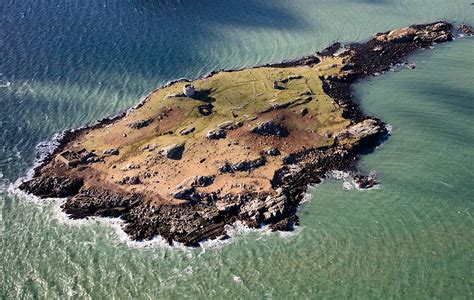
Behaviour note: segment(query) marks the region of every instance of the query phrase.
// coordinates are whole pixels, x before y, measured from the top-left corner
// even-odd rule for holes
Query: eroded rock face
[[[25,182],[20,185],[20,189],[25,190],[37,196],[46,198],[51,197],[68,197],[77,194],[83,185],[84,182],[82,178],[76,177],[72,178],[65,176],[55,176],[53,177],[43,177],[35,178],[29,181]]]
[[[97,189],[83,189],[74,196],[68,199],[62,206],[64,210],[70,217],[75,219],[88,217],[91,216],[114,217],[118,217],[129,211],[139,204],[139,195],[125,195],[122,193],[109,191],[101,189]]]
[[[255,127],[252,130],[252,132],[260,135],[269,136],[288,137],[289,133],[288,129],[281,123],[280,122],[271,120],[272,121],[266,121],[259,124]]]
[[[380,138],[387,133],[385,126],[380,121],[372,119],[367,119],[352,126],[338,133],[336,137],[336,143],[346,148],[350,148],[361,145],[371,140]]]

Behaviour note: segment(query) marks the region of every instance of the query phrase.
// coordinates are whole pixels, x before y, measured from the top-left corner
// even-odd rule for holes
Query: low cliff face
[[[171,242],[177,241],[193,247],[206,239],[226,237],[225,226],[239,220],[252,227],[258,227],[265,223],[275,230],[290,230],[299,222],[295,212],[308,185],[317,184],[333,170],[349,171],[355,175],[355,182],[366,189],[377,184],[374,178],[355,174],[355,164],[359,154],[378,145],[388,133],[385,124],[379,119],[367,116],[359,109],[351,94],[351,85],[367,76],[386,71],[415,50],[452,40],[452,26],[445,22],[425,25],[418,25],[378,34],[365,43],[348,45],[343,50],[338,43],[317,54],[295,61],[242,70],[215,72],[204,78],[192,82],[178,81],[155,91],[138,107],[119,117],[67,135],[57,150],[38,170],[32,179],[21,184],[21,189],[41,197],[67,197],[62,209],[74,219],[92,216],[118,217],[125,221],[124,230],[135,240],[151,239],[159,234]],[[183,87],[192,84],[194,91],[192,95],[183,93]]]

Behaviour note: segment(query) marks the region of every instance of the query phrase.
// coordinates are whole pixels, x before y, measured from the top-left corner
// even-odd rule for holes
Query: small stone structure
[[[83,148],[75,151],[71,150],[67,150],[63,152],[56,156],[56,160],[62,162],[68,166],[71,167],[75,167],[81,164],[93,163],[98,161],[101,159],[94,153],[90,152]]]

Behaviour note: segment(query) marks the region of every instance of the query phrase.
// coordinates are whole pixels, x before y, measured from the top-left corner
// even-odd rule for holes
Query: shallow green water
[[[144,0],[85,4],[21,1],[1,2],[1,60],[2,85],[11,82],[10,86],[0,88],[0,142],[0,298],[114,297],[167,298],[231,298],[452,298],[473,299],[474,189],[474,39],[463,39],[422,52],[409,60],[417,63],[417,69],[389,73],[361,84],[357,91],[365,109],[393,126],[392,137],[374,152],[362,159],[361,170],[376,171],[382,183],[380,189],[368,191],[343,191],[341,182],[331,181],[312,189],[313,199],[302,206],[299,213],[302,225],[294,234],[281,234],[253,231],[238,235],[225,245],[209,244],[197,250],[171,248],[156,240],[150,247],[128,243],[116,225],[110,226],[103,222],[69,222],[58,211],[58,203],[38,203],[7,192],[8,186],[24,173],[32,162],[34,145],[60,130],[84,124],[127,107],[158,84],[179,77],[195,77],[217,68],[251,65],[308,54],[339,38],[346,41],[366,39],[374,32],[405,25],[444,19],[474,23],[472,6],[466,1],[290,1],[278,1],[271,5],[262,1],[227,1],[212,5],[207,1],[148,1]]]

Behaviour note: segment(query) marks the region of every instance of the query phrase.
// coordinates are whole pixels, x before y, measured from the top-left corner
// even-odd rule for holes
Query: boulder
[[[215,130],[208,131],[206,135],[208,139],[213,140],[223,139],[226,138],[226,134],[225,130],[219,129]]]
[[[195,127],[190,127],[192,128],[185,128],[179,131],[179,134],[182,135],[188,135],[195,131]]]
[[[266,149],[265,154],[272,156],[277,156],[281,154],[279,150],[276,148],[271,148],[267,150]]]
[[[233,164],[231,164],[227,162],[222,166],[219,168],[219,172],[224,173],[242,172],[247,171],[251,171],[262,166],[266,164],[266,160],[264,156],[262,156],[254,160],[246,160]]]
[[[287,129],[284,125],[279,122],[273,121],[266,121],[259,124],[255,127],[252,130],[252,132],[260,135],[269,136],[285,137],[289,135],[289,133]]]
[[[299,75],[290,75],[286,78],[288,78],[288,80],[295,80],[303,78],[303,76]]]
[[[205,187],[210,185],[214,182],[215,176],[211,176],[213,175],[209,176],[197,176],[197,178],[195,182],[195,186],[196,185],[200,187]]]
[[[218,129],[225,130],[234,130],[242,126],[244,124],[241,122],[227,121],[222,123],[218,125],[217,124]]]
[[[104,151],[103,152],[104,155],[119,155],[119,150],[115,148],[110,148],[112,149],[108,149]]]
[[[180,160],[181,159],[185,148],[184,144],[174,144],[163,148],[160,150],[160,154],[170,159],[176,160]]]
[[[300,115],[303,117],[309,113],[307,112],[309,112],[307,108],[302,108],[300,112]]]
[[[141,180],[140,180],[139,176],[132,176],[129,181],[129,184],[134,185],[136,185],[141,184]]]
[[[210,185],[214,182],[215,176],[213,175],[210,175],[206,176],[194,176],[186,179],[182,182],[179,184],[177,188],[188,187],[205,187]]]
[[[178,187],[172,194],[173,198],[181,200],[190,200],[195,191],[194,187]]]
[[[149,125],[153,122],[153,119],[149,118],[148,119],[140,120],[135,121],[130,123],[127,125],[129,128],[136,129],[140,129]]]

